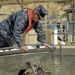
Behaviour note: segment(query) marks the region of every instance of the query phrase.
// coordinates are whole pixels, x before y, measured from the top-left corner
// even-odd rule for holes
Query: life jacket
[[[33,11],[35,10],[29,9],[28,10],[28,17],[29,21],[28,19],[28,24],[27,28],[23,29],[22,32],[22,33],[26,33],[25,34],[29,32],[34,26],[36,23],[37,22],[32,23],[32,17],[34,16]]]

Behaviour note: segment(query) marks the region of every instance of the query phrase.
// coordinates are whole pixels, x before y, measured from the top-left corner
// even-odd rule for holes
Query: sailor
[[[1,49],[3,47],[9,47],[13,46],[14,42],[16,42],[16,43],[20,49],[24,51],[28,51],[28,47],[24,45],[22,41],[22,37],[21,34],[23,33],[24,36],[33,28],[37,34],[37,40],[45,46],[51,49],[53,47],[51,46],[50,45],[46,43],[46,38],[42,28],[42,24],[38,21],[44,19],[45,15],[47,15],[48,14],[45,8],[41,5],[40,5],[38,6],[34,9],[23,10],[22,12],[22,10],[15,13],[11,15],[7,18],[5,19],[1,22],[0,23],[0,39],[1,37],[0,41],[0,45]]]

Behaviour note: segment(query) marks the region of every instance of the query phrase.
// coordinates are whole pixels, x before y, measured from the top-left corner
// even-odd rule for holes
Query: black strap
[[[13,14],[8,17],[10,17],[10,21],[11,25],[14,25],[13,16]]]

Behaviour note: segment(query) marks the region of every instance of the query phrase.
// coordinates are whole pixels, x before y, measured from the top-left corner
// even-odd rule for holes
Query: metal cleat
[[[37,70],[37,75],[51,75],[52,73],[44,68],[45,67],[38,67]]]
[[[40,61],[36,61],[33,63],[32,63],[29,61],[27,61],[26,64],[26,68],[25,72],[22,73],[25,73],[21,75],[51,75],[52,74],[50,70],[49,72],[45,67],[41,67],[40,65]]]
[[[26,61],[26,66],[29,68],[31,68],[33,75],[37,75],[36,74],[35,70],[31,62],[29,60],[27,63]]]

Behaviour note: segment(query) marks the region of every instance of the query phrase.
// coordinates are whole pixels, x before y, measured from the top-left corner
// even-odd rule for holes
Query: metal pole
[[[21,2],[18,0],[17,1],[20,6],[23,12],[23,0],[21,0]]]
[[[54,61],[54,52],[52,52],[52,61]]]
[[[67,17],[68,22],[69,20],[69,15],[70,14],[66,13]]]
[[[21,0],[21,8],[23,12],[23,0]]]
[[[74,13],[74,0],[73,1],[73,16],[72,21],[73,19],[73,25],[72,26],[73,30],[72,41],[74,45],[74,16],[75,18]]]
[[[60,56],[60,63],[62,59],[62,52],[61,54],[62,46],[60,44],[60,52],[59,50]]]

